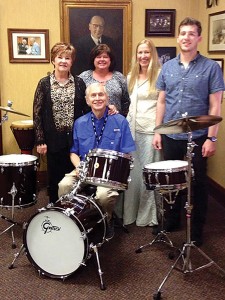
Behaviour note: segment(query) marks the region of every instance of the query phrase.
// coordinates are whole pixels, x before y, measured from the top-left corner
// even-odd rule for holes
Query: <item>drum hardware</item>
[[[16,248],[16,244],[15,241],[13,228],[15,225],[19,225],[19,223],[15,222],[14,219],[14,212],[15,204],[14,206],[15,201],[15,197],[17,193],[17,191],[14,181],[11,189],[10,192],[8,192],[12,197],[12,204],[11,215],[11,219],[8,218],[0,214],[0,217],[10,223],[11,223],[11,225],[3,231],[0,234],[0,236],[4,233],[8,231],[9,230],[11,230],[12,242],[12,248],[14,249]]]
[[[187,182],[187,201],[185,205],[186,213],[186,240],[179,255],[172,266],[164,279],[160,285],[156,293],[154,294],[153,299],[157,300],[161,299],[161,290],[167,280],[174,269],[179,271],[185,274],[189,273],[209,267],[215,265],[221,272],[225,274],[225,270],[223,269],[214,261],[193,243],[195,242],[191,240],[191,215],[193,207],[191,203],[191,181],[192,171],[191,167],[192,163],[192,158],[194,155],[192,152],[195,146],[197,146],[195,142],[192,141],[192,130],[202,129],[216,124],[222,120],[222,117],[212,116],[198,116],[196,117],[186,117],[166,123],[156,127],[154,130],[155,132],[164,134],[173,133],[187,133],[188,137],[187,148],[187,159],[188,163]],[[192,268],[191,257],[191,250],[196,250],[209,262],[204,265],[200,266],[196,268]],[[176,267],[180,260],[184,263],[182,267]]]
[[[157,243],[161,242],[166,244],[169,246],[178,250],[176,247],[174,247],[173,243],[169,237],[165,229],[164,228],[165,212],[164,205],[164,201],[171,205],[175,203],[175,199],[179,192],[179,190],[173,191],[175,194],[174,198],[172,198],[172,191],[168,191],[164,190],[156,189],[156,192],[158,192],[160,196],[161,202],[160,211],[161,219],[160,226],[160,230],[157,234],[155,238],[150,242],[146,244],[141,246],[137,249],[134,251],[137,253],[141,253],[146,247],[150,247],[151,246],[155,243]],[[167,195],[168,193],[168,197],[167,199]]]
[[[24,116],[30,117],[29,115],[16,111],[12,108],[12,106],[13,102],[9,100],[8,99],[7,105],[6,107],[0,106],[0,110],[4,111],[6,112],[5,115],[6,120],[8,120],[7,112],[8,113],[8,112]],[[3,117],[4,119],[4,116]]]
[[[57,201],[54,206],[52,204],[45,208],[40,209],[30,220],[23,225],[24,232],[23,237],[23,243],[8,269],[13,269],[15,262],[22,253],[25,252],[29,260],[38,271],[39,275],[43,275],[64,280],[82,266],[86,266],[86,261],[91,258],[94,253],[97,261],[100,283],[100,287],[103,291],[105,287],[103,280],[98,252],[98,248],[105,242],[106,226],[105,218],[97,204],[89,197],[76,194],[71,202],[69,199],[65,201],[66,197]],[[67,253],[63,257],[62,253]]]

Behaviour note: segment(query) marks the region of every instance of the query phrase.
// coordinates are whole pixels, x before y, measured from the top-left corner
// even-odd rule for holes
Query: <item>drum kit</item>
[[[163,200],[166,200],[167,203],[171,205],[175,203],[176,196],[181,190],[187,188],[187,201],[184,208],[186,209],[186,241],[181,249],[177,258],[172,266],[155,294],[154,294],[153,299],[157,300],[161,299],[161,292],[162,288],[174,269],[175,269],[184,273],[190,273],[214,265],[225,275],[225,271],[206,254],[202,250],[197,247],[191,239],[191,217],[193,206],[191,202],[191,186],[193,174],[192,165],[193,150],[197,145],[192,139],[192,131],[209,127],[214,125],[222,121],[222,118],[218,116],[207,115],[197,116],[185,116],[182,118],[171,121],[155,127],[154,132],[161,134],[166,134],[187,133],[187,161],[162,161],[147,165],[143,169],[143,179],[147,189],[152,189],[157,191],[161,195],[162,203],[162,230],[152,242],[142,246],[136,250],[136,253],[140,253],[144,247],[150,246],[155,242],[164,242],[173,247],[173,244],[167,236],[166,232],[163,227],[163,221],[164,217],[163,212]],[[194,269],[192,266],[191,257],[191,250],[196,250],[209,262]],[[176,266],[180,261],[183,265],[180,267]],[[171,197],[175,192],[175,198]]]
[[[70,193],[62,197],[53,205],[42,208],[26,222],[23,225],[23,243],[14,258],[9,268],[12,269],[16,260],[21,253],[25,252],[30,262],[37,270],[39,274],[55,278],[65,279],[82,266],[86,266],[87,261],[95,254],[97,262],[100,281],[100,287],[103,291],[105,287],[103,280],[98,251],[105,241],[106,231],[106,214],[103,214],[100,208],[94,201],[94,195],[90,196],[79,194],[82,184],[107,187],[123,191],[128,188],[130,170],[133,166],[133,159],[130,155],[114,151],[99,149],[93,149],[86,156],[85,161],[79,166],[79,179]],[[187,188],[188,192],[188,200],[185,207],[187,212],[187,240],[183,247],[178,258],[158,290],[156,299],[160,299],[161,288],[180,259],[184,261],[183,272],[193,272],[190,257],[192,247],[197,249],[202,255],[210,261],[207,266],[215,264],[220,270],[224,271],[202,251],[195,246],[191,239],[190,232],[191,212],[192,208],[190,196],[191,192],[191,170],[192,150],[196,146],[192,139],[192,131],[211,126],[220,122],[222,118],[214,116],[200,116],[196,117],[186,117],[163,124],[155,128],[155,132],[164,134],[184,132],[188,134],[187,153],[187,161],[164,161],[146,165],[143,169],[143,179],[147,189],[158,191],[162,197],[169,203],[174,203],[171,194]],[[36,181],[37,157],[32,156],[33,140],[28,137],[32,135],[32,123],[25,122],[15,122],[10,126],[21,149],[21,154],[4,155],[0,157],[1,172],[0,176],[2,193],[0,203],[0,207],[12,209],[12,219],[0,215],[0,217],[11,223],[10,227],[5,230],[0,235],[11,228],[13,240],[13,249],[15,244],[12,227],[17,224],[14,220],[14,208],[24,208],[36,203]],[[0,109],[7,112],[1,121],[6,121],[8,112],[24,115],[13,110],[10,102],[7,107],[0,107]],[[165,241],[174,246],[168,238],[163,229],[159,234],[157,241]],[[27,133],[21,146],[21,131]],[[153,244],[149,243],[137,250],[141,250],[143,247]],[[29,139],[31,145],[25,145]],[[169,199],[165,198],[169,194]]]

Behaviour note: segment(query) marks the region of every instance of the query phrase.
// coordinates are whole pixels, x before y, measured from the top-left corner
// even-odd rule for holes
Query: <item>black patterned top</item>
[[[69,77],[68,85],[64,87],[62,86],[60,90],[60,86],[56,84],[51,74],[41,79],[38,84],[35,92],[33,106],[33,115],[35,138],[35,145],[46,144],[48,148],[48,151],[55,152],[66,147],[70,147],[72,143],[72,128],[74,120],[91,110],[90,107],[86,104],[85,95],[85,91],[86,87],[84,81],[80,78],[76,76],[74,78]],[[66,97],[64,92],[69,90],[69,92]],[[60,91],[58,96],[56,91]]]

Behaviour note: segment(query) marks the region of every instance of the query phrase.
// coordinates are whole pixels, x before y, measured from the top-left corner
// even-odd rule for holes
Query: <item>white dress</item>
[[[124,201],[123,222],[126,225],[136,222],[136,226],[153,226],[158,224],[156,199],[160,198],[153,190],[147,190],[143,180],[143,167],[148,164],[161,160],[161,151],[155,150],[152,145],[152,141],[154,134],[153,130],[155,126],[156,108],[158,93],[157,91],[150,91],[150,86],[148,81],[144,81],[139,85],[137,81],[136,83],[131,96],[130,94],[131,102],[127,118],[131,127],[131,131],[136,143],[136,151],[132,154],[134,158],[134,168],[132,169],[130,174],[131,178],[127,191],[125,191]]]

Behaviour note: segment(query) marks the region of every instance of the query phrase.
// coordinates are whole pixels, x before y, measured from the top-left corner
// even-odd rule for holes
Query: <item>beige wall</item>
[[[0,45],[1,49],[0,54],[0,76],[1,106],[7,106],[7,100],[12,100],[14,109],[32,116],[32,108],[33,96],[38,80],[52,70],[52,65],[49,63],[25,63],[21,64],[15,63],[9,63],[8,49],[7,28],[47,29],[49,29],[50,37],[50,47],[56,42],[60,40],[60,21],[59,0],[9,0],[11,1],[0,0]],[[154,0],[133,0],[132,11],[132,22],[133,26],[132,33],[132,46],[133,52],[138,41],[144,38],[145,24],[145,9],[176,9],[176,26],[185,16],[189,15],[197,18],[202,22],[203,28],[203,40],[199,49],[203,55],[213,58],[225,58],[225,54],[208,55],[207,50],[208,14],[215,12],[225,10],[225,3],[219,2],[219,6],[210,9],[206,9],[205,0],[191,0],[187,1],[173,0],[166,0],[162,1]],[[209,174],[211,178],[225,188],[225,164],[223,155],[224,149],[225,123],[221,122],[218,145],[218,150],[216,156],[210,159],[209,168]],[[16,153],[21,153],[10,129],[11,122],[18,120],[23,120],[28,118],[13,114],[9,114],[9,120],[2,124],[3,138],[3,154]],[[152,38],[156,46],[176,46],[176,38],[173,37]],[[225,119],[225,111],[223,107],[223,116]]]

